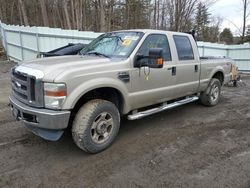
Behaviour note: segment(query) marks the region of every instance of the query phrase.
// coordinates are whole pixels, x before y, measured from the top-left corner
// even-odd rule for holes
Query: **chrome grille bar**
[[[30,69],[32,68],[28,68],[20,66],[19,67],[12,69],[11,73],[12,93],[15,98],[22,102],[35,107],[43,107],[43,90],[41,78],[41,71]],[[35,75],[36,74],[37,74],[39,78],[38,80]]]

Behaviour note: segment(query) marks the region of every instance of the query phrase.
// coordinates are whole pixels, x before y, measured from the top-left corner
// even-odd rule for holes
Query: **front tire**
[[[218,104],[220,99],[221,89],[221,83],[218,79],[214,78],[213,77],[208,86],[208,87],[205,92],[202,92],[200,97],[200,101],[203,105],[210,106],[214,106]]]
[[[72,136],[75,143],[78,147],[87,152],[92,153],[97,153],[102,151],[109,147],[113,142],[118,133],[120,125],[120,116],[119,112],[117,108],[114,104],[110,102],[105,100],[96,99],[88,102],[81,107],[78,112],[73,123],[72,130]]]

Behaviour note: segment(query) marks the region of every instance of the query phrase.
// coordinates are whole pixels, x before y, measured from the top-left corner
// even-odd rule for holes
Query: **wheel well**
[[[224,76],[222,72],[218,72],[214,74],[212,78],[214,78],[218,79],[221,83],[221,86],[223,84],[224,80]]]
[[[122,114],[123,106],[123,98],[121,93],[117,89],[108,87],[104,87],[102,88],[98,88],[90,91],[83,95],[77,102],[73,110],[73,112],[75,115],[82,106],[83,105],[90,100],[95,99],[103,99],[111,102],[115,104],[118,109],[120,113],[121,114]]]

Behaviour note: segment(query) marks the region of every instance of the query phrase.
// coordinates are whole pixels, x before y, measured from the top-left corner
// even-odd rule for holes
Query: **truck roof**
[[[152,33],[161,33],[168,34],[166,33],[174,35],[175,34],[179,34],[183,35],[190,36],[190,34],[181,32],[168,31],[164,30],[147,29],[146,29],[132,29],[128,30],[123,30],[113,31],[116,32],[127,32],[131,31],[136,32],[142,32],[146,34],[147,33],[151,34]]]

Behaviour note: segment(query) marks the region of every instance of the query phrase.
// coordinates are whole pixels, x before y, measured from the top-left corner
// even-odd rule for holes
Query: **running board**
[[[143,118],[143,117],[151,115],[156,113],[161,112],[165,110],[171,109],[182,105],[196,101],[200,98],[196,96],[194,96],[192,97],[186,98],[182,100],[178,101],[168,104],[163,104],[162,106],[158,107],[143,111],[134,113],[130,115],[128,115],[128,120],[134,120]]]

